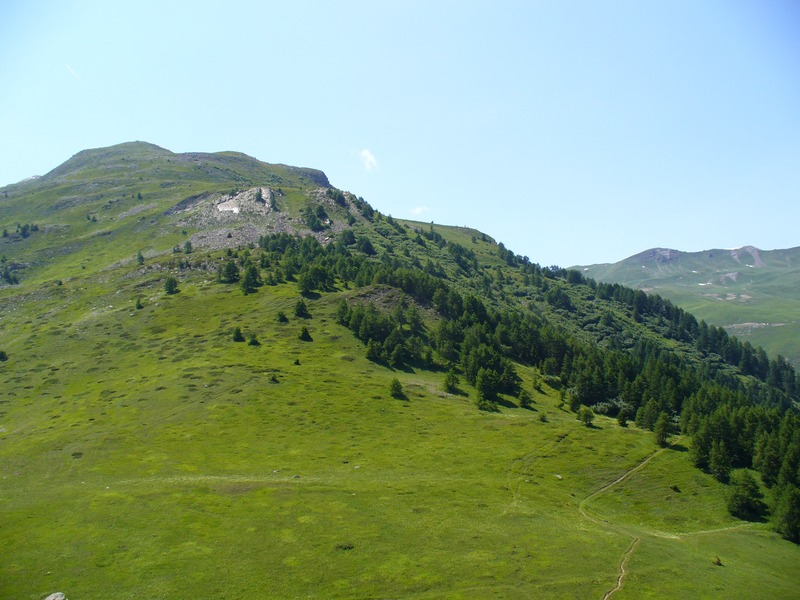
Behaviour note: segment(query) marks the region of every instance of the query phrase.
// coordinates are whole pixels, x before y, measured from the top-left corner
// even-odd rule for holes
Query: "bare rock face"
[[[44,600],[67,600],[67,599],[64,593],[60,592],[56,592],[47,596]]]

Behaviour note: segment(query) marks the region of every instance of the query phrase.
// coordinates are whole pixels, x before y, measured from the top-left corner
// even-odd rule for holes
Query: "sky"
[[[176,152],[241,151],[263,161],[322,169],[335,186],[363,197],[377,210],[400,218],[477,228],[538,264],[568,266],[618,261],[654,246],[691,251],[752,245],[765,249],[800,247],[800,4],[794,0],[484,1],[216,1],[4,0],[0,5],[0,186],[48,172],[81,150],[141,139]]]

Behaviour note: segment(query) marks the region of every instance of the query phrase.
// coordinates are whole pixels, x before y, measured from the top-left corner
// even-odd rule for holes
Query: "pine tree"
[[[656,443],[660,446],[666,446],[669,435],[670,435],[671,423],[670,419],[666,412],[661,412],[653,427]]]
[[[303,299],[299,299],[296,304],[294,312],[296,317],[303,318],[310,318],[311,315],[306,304]]]
[[[709,456],[709,469],[716,479],[724,483],[728,481],[731,468],[731,459],[724,440],[713,440]]]
[[[404,396],[402,386],[397,378],[393,378],[390,383],[389,389],[391,397],[398,399],[402,399]]]
[[[458,376],[454,370],[450,369],[445,376],[444,383],[444,389],[447,393],[454,394],[458,393],[458,388],[459,380]]]
[[[225,265],[221,269],[220,277],[219,278],[222,283],[233,283],[239,280],[239,270],[234,260],[228,260]]]
[[[784,538],[795,543],[800,543],[800,489],[792,486],[785,489],[778,500],[775,512],[775,523],[776,531],[781,534]]]
[[[176,278],[170,275],[165,281],[164,285],[164,289],[167,294],[174,294],[178,292],[178,283]]]
[[[243,293],[247,295],[255,291],[258,284],[258,270],[256,266],[250,263],[245,270],[241,282],[241,288]]]
[[[586,427],[590,427],[594,419],[594,413],[590,407],[586,406],[581,406],[577,414],[577,419],[581,421]]]
[[[755,479],[749,470],[735,470],[730,477],[730,487],[728,491],[727,506],[730,513],[735,517],[748,520],[756,520],[760,518],[765,511],[766,507],[763,501],[763,496]]]

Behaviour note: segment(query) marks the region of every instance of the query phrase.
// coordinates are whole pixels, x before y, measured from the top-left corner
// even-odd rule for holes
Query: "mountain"
[[[800,421],[797,416],[800,382],[792,366],[705,323],[668,300],[617,284],[596,283],[575,270],[541,267],[478,230],[393,219],[355,194],[335,188],[322,171],[270,164],[234,152],[180,154],[138,142],[82,152],[43,177],[0,188],[0,526],[0,598],[40,598],[58,590],[71,598],[208,597],[332,598],[375,597],[717,597],[790,598],[796,595],[800,554]]]
[[[588,277],[601,281],[621,284],[661,295],[708,322],[723,327],[731,334],[756,346],[763,346],[770,354],[786,356],[795,366],[800,365],[800,248],[764,251],[749,245],[739,249],[727,250],[718,249],[691,253],[659,248],[651,249],[616,263],[574,267]]]

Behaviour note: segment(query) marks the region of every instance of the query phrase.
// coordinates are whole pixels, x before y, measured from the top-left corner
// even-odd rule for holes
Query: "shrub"
[[[279,311],[277,314],[276,319],[278,323],[288,323],[289,320],[286,315],[283,311]]]
[[[301,332],[299,335],[299,339],[303,341],[313,341],[313,340],[306,326],[302,326]]]
[[[389,389],[391,397],[400,399],[404,397],[402,386],[400,382],[397,378],[393,378],[390,383]]]
[[[253,346],[259,346],[260,344],[255,333],[250,333],[249,336],[248,341],[248,345]]]
[[[8,356],[6,352],[4,351],[0,351],[0,362],[5,362],[8,360]]]
[[[233,330],[232,335],[232,340],[235,342],[244,342],[245,338],[242,332],[240,327],[236,326]]]

